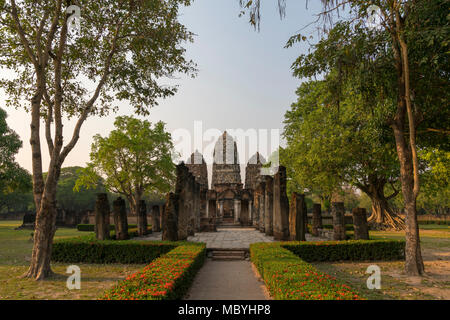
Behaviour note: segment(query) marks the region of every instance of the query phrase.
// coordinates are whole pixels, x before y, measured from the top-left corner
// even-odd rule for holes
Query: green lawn
[[[21,278],[28,268],[31,255],[32,245],[31,236],[32,230],[13,230],[22,223],[19,221],[0,221],[0,300],[5,299],[94,299],[103,293],[103,291],[113,286],[119,279],[123,279],[128,275],[138,270],[142,269],[143,265],[133,265],[111,264],[100,265],[96,264],[78,264],[81,270],[81,290],[68,290],[66,287],[66,281],[69,274],[66,274],[66,270],[69,264],[57,263],[53,263],[52,268],[56,275],[44,281],[37,281],[30,279],[25,279]],[[86,235],[88,232],[80,232],[73,228],[59,228],[56,232],[55,239],[68,238],[81,235]]]

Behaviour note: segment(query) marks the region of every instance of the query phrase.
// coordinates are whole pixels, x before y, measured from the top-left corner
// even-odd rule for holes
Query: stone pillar
[[[222,222],[223,217],[224,213],[224,204],[222,200],[217,201],[219,202],[219,214],[218,221],[221,222]]]
[[[260,195],[259,184],[254,191],[253,202],[253,224],[259,231],[259,221],[260,205],[261,207],[260,200],[261,200]]]
[[[193,228],[192,230],[197,233],[200,229],[200,221],[201,217],[200,213],[201,209],[200,194],[200,184],[196,183],[194,177],[193,203],[194,208],[193,211]]]
[[[273,191],[273,205],[274,239],[277,240],[289,240],[289,201],[286,194],[286,168],[283,166],[279,166],[278,171],[274,176]]]
[[[184,195],[188,204],[187,209],[188,224],[187,228],[188,236],[195,236],[196,220],[196,203],[197,205],[196,198],[196,184],[194,176],[187,170],[187,186],[186,191],[187,191]]]
[[[147,216],[147,211],[146,204],[145,200],[140,200],[139,206],[139,210],[137,218],[138,230],[138,235],[141,236],[145,235],[149,232],[147,231],[148,227]]]
[[[153,205],[152,208],[151,219],[152,217],[152,231],[155,232],[159,232],[161,231],[160,226],[160,206],[158,205]]]
[[[243,226],[248,226],[250,222],[249,221],[249,201],[244,199],[240,201],[240,224]]]
[[[306,236],[305,238],[306,233],[307,211],[305,197],[302,193],[301,195],[293,192],[291,197],[289,217],[289,223],[290,239],[294,241],[306,241]]]
[[[366,210],[365,208],[353,208],[352,213],[353,217],[354,231],[354,239],[357,240],[369,240],[369,235]]]
[[[237,199],[234,199],[234,220],[237,224],[240,220],[240,212],[241,204],[241,200]]]
[[[253,202],[252,200],[248,200],[248,221],[247,225],[250,226],[254,225],[253,224]]]
[[[265,179],[265,231],[266,235],[271,236],[273,236],[273,178],[270,176],[266,176]]]
[[[163,217],[162,222],[163,222],[162,227],[162,240],[173,241],[178,241],[178,224],[179,218],[178,220],[179,206],[179,196],[173,193],[169,193],[166,197],[166,203],[164,207]]]
[[[105,240],[110,238],[109,222],[110,220],[110,208],[106,193],[97,193],[97,198],[95,206],[95,228],[96,238],[99,240]]]
[[[116,239],[119,240],[125,240],[129,238],[128,232],[128,228],[126,208],[125,200],[120,197],[118,197],[113,203],[113,213],[114,217],[115,231]]]
[[[216,200],[208,200],[208,218],[215,218],[216,216],[216,209],[217,205],[216,204]]]
[[[207,189],[202,187],[201,186],[200,193],[200,217],[203,218],[208,218],[207,209],[208,204],[207,197]]]
[[[333,202],[332,205],[333,230],[333,240],[344,240],[346,239],[345,228],[345,214],[344,203],[342,202]]]
[[[315,236],[319,236],[319,232],[318,229],[322,229],[322,223],[321,208],[321,204],[317,203],[314,203],[313,206],[312,228],[312,235]]]
[[[177,214],[176,218],[178,219],[177,224],[178,240],[186,240],[188,236],[188,230],[190,222],[191,208],[191,195],[192,189],[190,178],[190,174],[188,169],[183,162],[176,166],[176,180],[175,193],[177,196],[178,201],[177,210]],[[166,206],[169,204],[166,202]]]
[[[165,204],[161,206],[160,207],[160,228],[161,232],[163,231],[164,221],[164,217],[165,217],[164,213],[166,209],[166,203],[168,202],[165,202]]]
[[[260,182],[259,185],[259,216],[258,225],[259,231],[264,233],[265,231],[265,182]]]

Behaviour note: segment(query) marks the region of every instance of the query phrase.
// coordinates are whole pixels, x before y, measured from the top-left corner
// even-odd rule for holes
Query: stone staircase
[[[241,226],[239,222],[235,222],[233,217],[230,218],[226,217],[227,218],[223,218],[220,224],[217,225],[217,227],[222,228],[232,228],[239,227]]]
[[[213,249],[212,251],[211,249],[209,256],[213,259],[211,260],[220,261],[227,261],[244,260],[248,257],[248,253],[246,250],[240,249]]]

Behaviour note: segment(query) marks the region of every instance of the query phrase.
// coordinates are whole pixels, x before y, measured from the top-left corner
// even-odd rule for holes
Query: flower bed
[[[258,243],[250,245],[250,252],[251,260],[257,268],[267,287],[273,298],[279,300],[361,300],[362,298],[348,286],[338,282],[335,278],[321,272],[311,265],[302,260],[289,250],[281,246],[277,243]]]
[[[186,244],[177,247],[166,254],[154,260],[141,271],[131,275],[106,292],[100,299],[105,300],[164,300],[181,299],[187,291],[196,273],[203,264],[206,257],[206,248],[204,244]]]

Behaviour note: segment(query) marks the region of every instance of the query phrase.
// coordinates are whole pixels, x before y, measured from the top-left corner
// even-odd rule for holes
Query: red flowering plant
[[[252,244],[250,248],[251,259],[258,269],[265,282],[267,287],[273,298],[281,300],[360,300],[362,298],[348,286],[337,281],[336,278],[318,271],[316,268],[302,260],[291,252],[283,247],[278,243]]]
[[[154,260],[142,270],[131,275],[106,292],[100,299],[105,300],[159,300],[178,299],[182,297],[188,288],[195,274],[202,265],[206,255],[205,244],[191,244],[179,246],[161,257]]]

